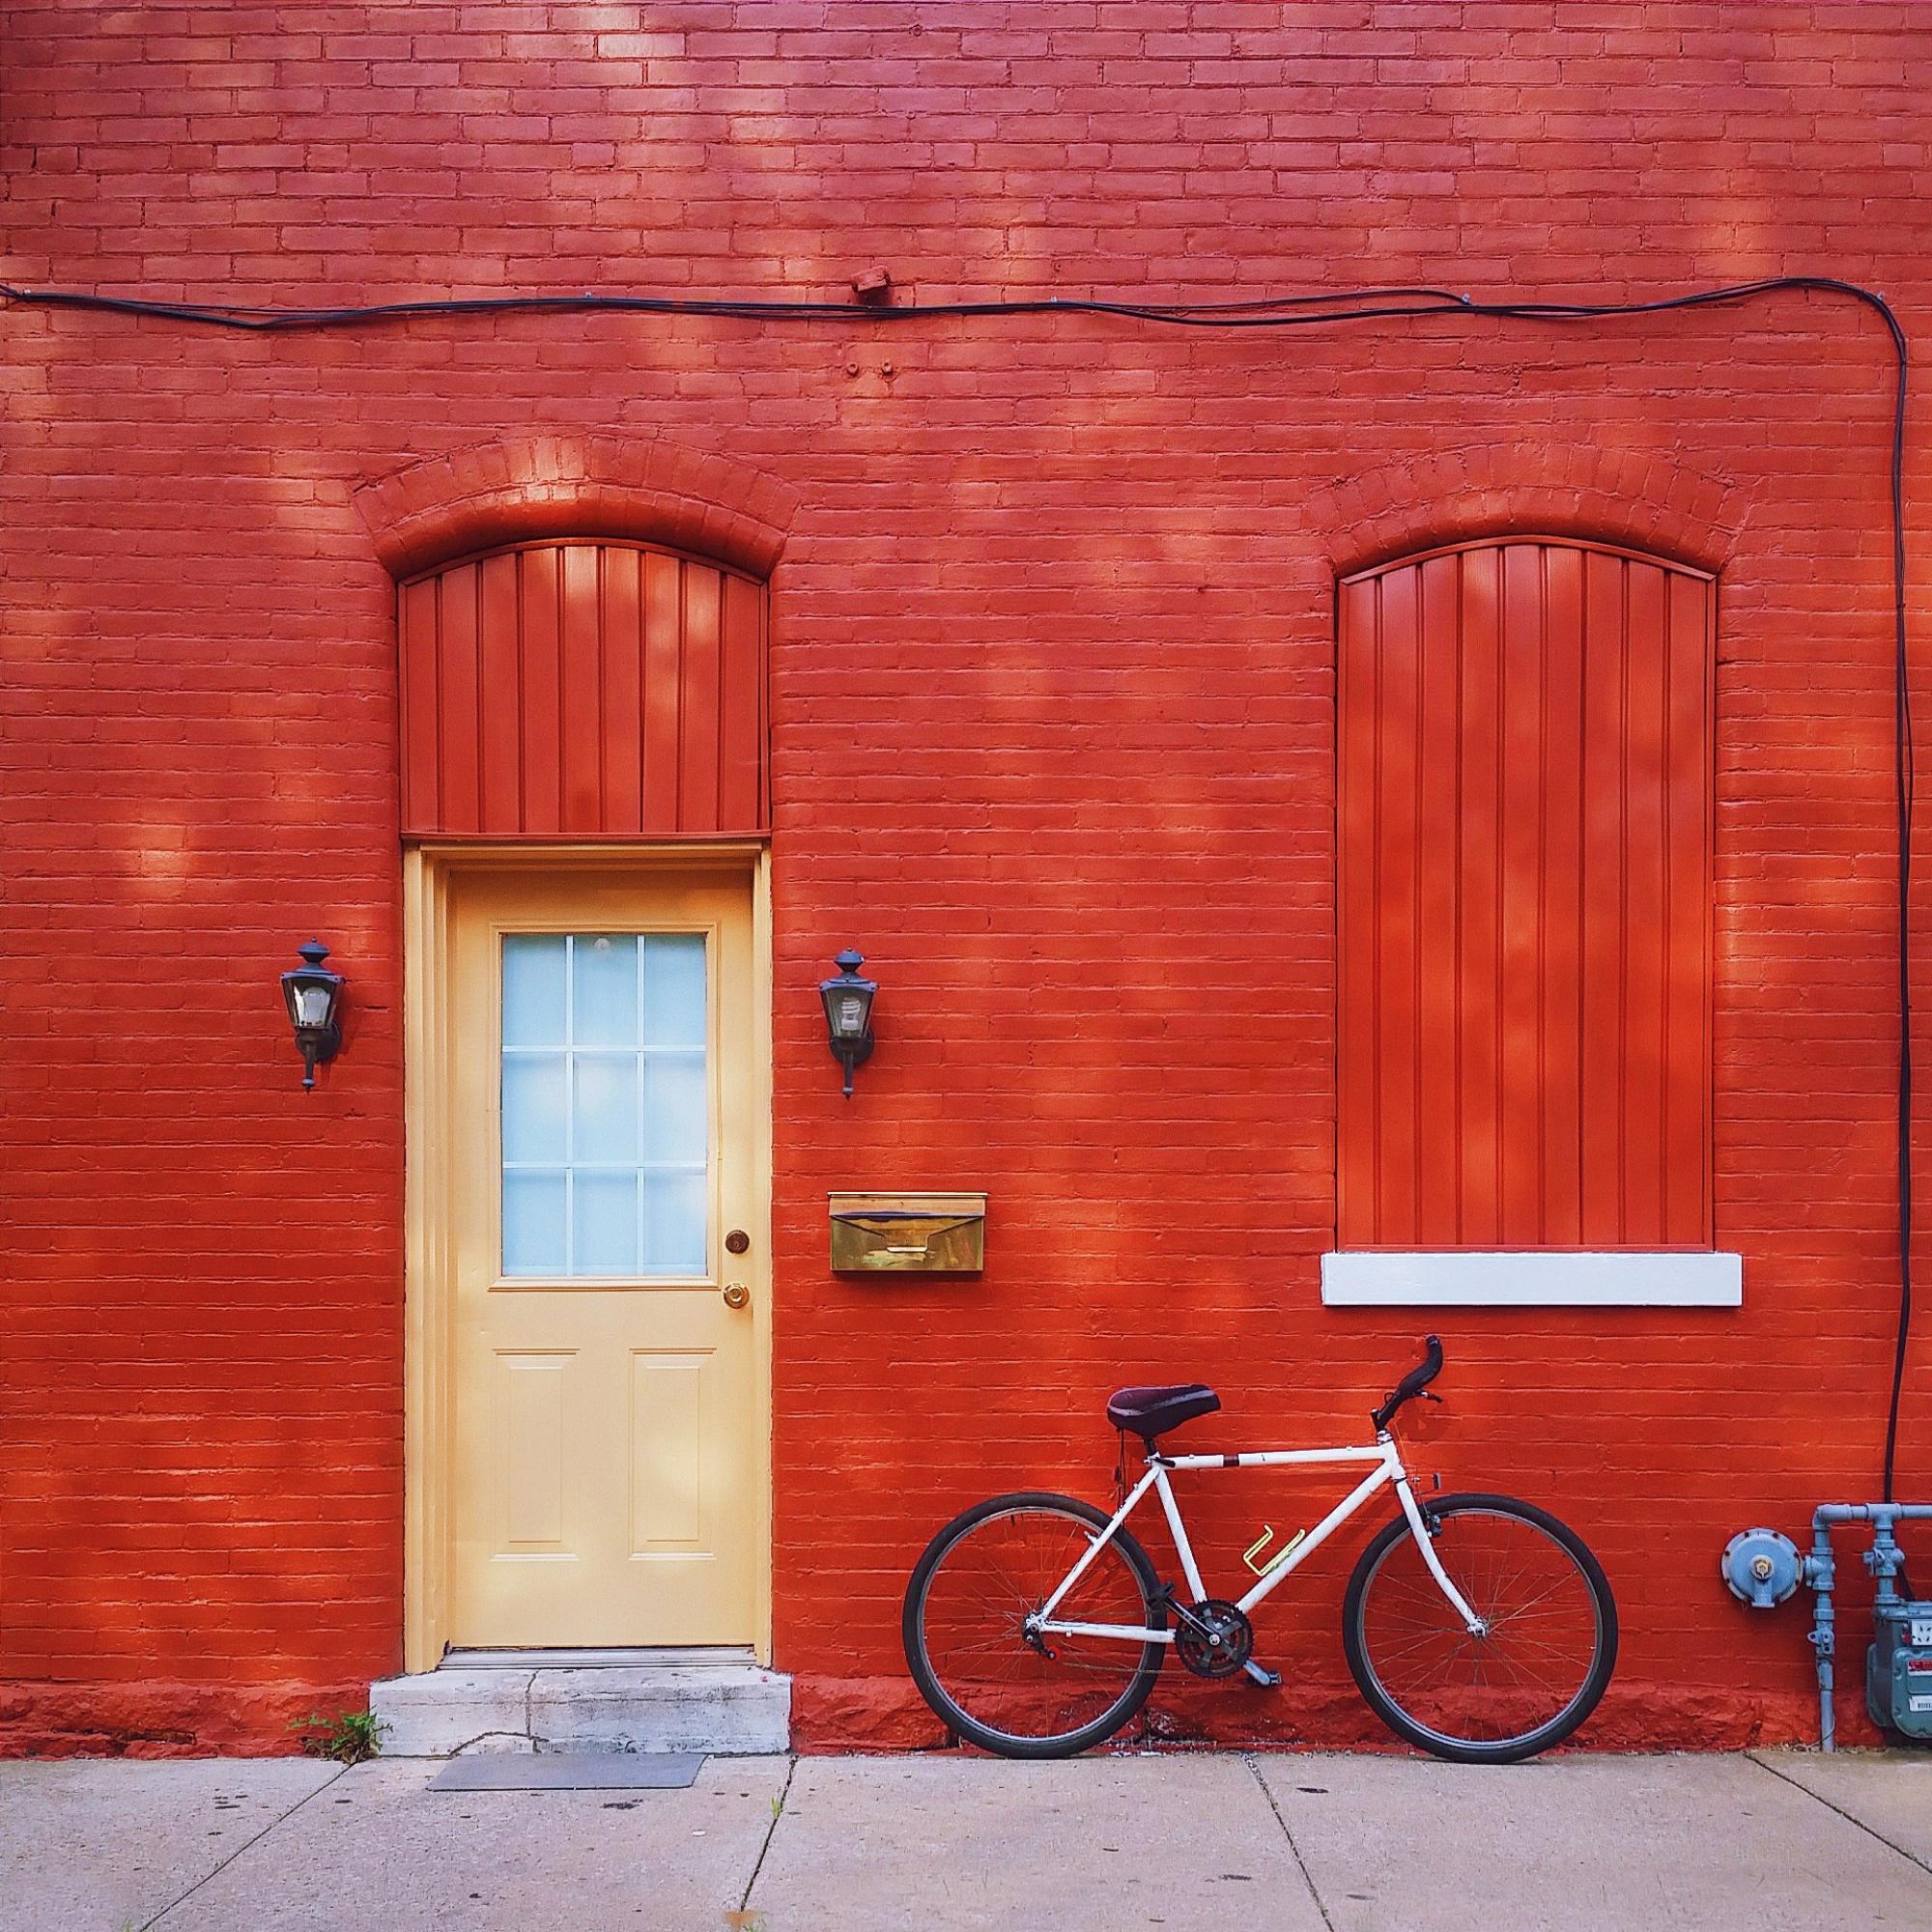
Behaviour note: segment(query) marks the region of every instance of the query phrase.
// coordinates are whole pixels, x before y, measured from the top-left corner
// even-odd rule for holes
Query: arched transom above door
[[[403,583],[398,594],[403,722],[402,827],[405,837],[572,838],[756,836],[769,829],[765,700],[765,589],[753,578],[670,551],[628,541],[526,543],[443,566]]]

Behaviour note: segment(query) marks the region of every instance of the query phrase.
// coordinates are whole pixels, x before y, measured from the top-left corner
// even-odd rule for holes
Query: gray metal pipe
[[[1821,1504],[1813,1514],[1814,1543],[1806,1566],[1806,1579],[1815,1591],[1814,1624],[1808,1638],[1814,1649],[1820,1703],[1820,1749],[1829,1752],[1835,1749],[1835,1724],[1833,1703],[1836,1614],[1832,1595],[1835,1586],[1835,1566],[1829,1533],[1833,1524],[1869,1522],[1875,1526],[1874,1548],[1884,1544],[1883,1560],[1872,1565],[1882,1600],[1892,1593],[1892,1578],[1900,1567],[1890,1532],[1900,1520],[1932,1520],[1932,1505],[1876,1504]]]
[[[1808,1579],[1815,1591],[1814,1625],[1807,1637],[1813,1648],[1820,1707],[1820,1747],[1828,1753],[1835,1749],[1833,1695],[1834,1679],[1835,1613],[1832,1595],[1834,1585],[1834,1563],[1830,1535],[1830,1521],[1853,1520],[1847,1517],[1828,1516],[1828,1512],[1849,1506],[1821,1506],[1814,1516],[1814,1544],[1807,1565]]]

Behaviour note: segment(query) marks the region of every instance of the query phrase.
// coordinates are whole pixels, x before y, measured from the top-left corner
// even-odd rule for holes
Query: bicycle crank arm
[[[1278,1690],[1282,1682],[1281,1674],[1263,1665],[1251,1657],[1243,1663],[1243,1671],[1250,1680],[1262,1688],[1269,1690]]]

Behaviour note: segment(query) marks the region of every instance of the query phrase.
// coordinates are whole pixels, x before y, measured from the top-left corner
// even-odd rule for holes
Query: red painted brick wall
[[[1747,1257],[1743,1311],[1445,1314],[1450,1364],[1416,1462],[1552,1503],[1598,1545],[1622,1596],[1626,1651],[1595,1742],[1729,1743],[1808,1724],[1802,1618],[1748,1619],[1714,1577],[1726,1535],[1874,1491],[1894,1311],[1894,932],[1884,339],[1849,303],[1788,295],[1741,309],[1574,327],[1449,319],[1272,336],[1065,318],[798,325],[618,317],[440,321],[272,339],[15,307],[0,316],[6,653],[0,1118],[8,1243],[0,1378],[0,1732],[14,1748],[280,1748],[285,1719],[400,1662],[401,1131],[393,589],[352,492],[413,460],[495,439],[595,432],[730,458],[798,496],[772,588],[777,968],[777,1643],[809,1742],[925,1738],[896,1659],[896,1597],[924,1536],[965,1500],[1019,1481],[1100,1491],[1112,1460],[1098,1404],[1116,1381],[1203,1375],[1226,1393],[1214,1444],[1352,1433],[1427,1319],[1323,1311],[1316,1265],[1334,1230],[1333,576],[1408,545],[1527,526],[1641,542],[1719,571],[1716,1228]],[[130,294],[316,304],[539,289],[838,297],[875,260],[909,300],[1049,293],[1219,298],[1381,282],[1600,300],[1801,270],[1868,282],[1925,338],[1926,19],[1907,5],[845,4],[9,8],[6,277]],[[917,1289],[837,1281],[824,1268],[828,1187],[986,1186],[993,1213],[983,1279]],[[1164,1696],[1171,1729],[1370,1739],[1339,1661],[1340,1549],[1264,1632],[1290,1691]],[[348,1046],[304,1097],[273,978],[316,930],[355,981]],[[845,1104],[811,987],[845,942],[878,970],[880,1049]],[[1204,1482],[1217,1560],[1314,1507],[1285,1486]],[[1902,1490],[1932,1484],[1932,1360],[1918,1345]],[[1922,544],[1932,472],[1917,431],[1908,471]]]

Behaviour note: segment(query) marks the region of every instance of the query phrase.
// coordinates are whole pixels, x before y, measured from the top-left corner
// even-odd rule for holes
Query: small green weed
[[[351,1766],[379,1755],[382,1737],[391,1726],[369,1712],[345,1711],[331,1719],[316,1712],[291,1721],[290,1730],[301,1734],[301,1748],[306,1754]]]

